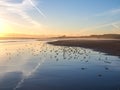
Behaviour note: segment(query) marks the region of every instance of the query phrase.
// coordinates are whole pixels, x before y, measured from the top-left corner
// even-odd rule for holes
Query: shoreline
[[[95,51],[97,51],[105,53],[109,55],[118,56],[120,57],[120,40],[74,40],[70,39],[72,40],[59,40],[51,42],[48,42],[48,44],[56,45],[57,46],[64,46],[75,47],[79,47],[91,49]]]

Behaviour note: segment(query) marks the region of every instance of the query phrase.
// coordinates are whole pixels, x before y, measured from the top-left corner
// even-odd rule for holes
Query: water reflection
[[[119,90],[120,82],[120,60],[119,58],[114,56],[106,55],[104,53],[92,51],[93,50],[78,47],[54,46],[46,44],[44,41],[33,41],[27,42],[23,41],[25,42],[16,42],[0,43],[0,90],[41,90],[39,89],[48,90],[81,90],[79,89],[86,90]]]

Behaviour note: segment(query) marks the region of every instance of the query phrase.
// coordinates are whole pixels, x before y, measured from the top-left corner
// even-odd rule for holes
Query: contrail
[[[45,19],[46,17],[42,11],[31,1],[33,0],[28,0],[30,3],[39,13],[40,14],[41,14]]]
[[[111,23],[112,26],[118,29],[120,29],[120,27],[113,23],[112,25]]]
[[[24,77],[19,81],[21,82],[17,82],[19,83],[15,86],[16,87],[12,89],[15,90],[16,90],[21,87],[22,83],[24,83],[25,80],[29,78],[29,76],[31,76],[41,65],[45,60],[44,58],[41,63],[37,63],[39,64],[30,72]]]

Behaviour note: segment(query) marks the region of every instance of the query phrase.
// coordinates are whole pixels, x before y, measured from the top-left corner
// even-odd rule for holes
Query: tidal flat
[[[119,56],[105,53],[100,51],[96,51],[92,49],[85,47],[80,47],[64,45],[60,45],[56,46],[57,45],[48,44],[49,40],[36,41],[38,40],[18,40],[14,41],[10,40],[8,43],[5,39],[5,41],[0,42],[0,90],[119,90],[120,88],[120,60]]]

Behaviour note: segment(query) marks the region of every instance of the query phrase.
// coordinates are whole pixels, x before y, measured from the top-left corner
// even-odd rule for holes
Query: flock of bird
[[[34,57],[38,58],[39,56],[39,59],[43,59],[43,58],[47,57],[48,60],[54,60],[58,62],[59,61],[63,61],[61,62],[67,61],[68,65],[71,60],[74,63],[76,61],[80,63],[85,62],[85,63],[89,63],[93,61],[92,59],[95,55],[93,54],[99,55],[95,58],[96,62],[101,61],[107,64],[111,64],[112,62],[110,61],[108,56],[103,57],[105,56],[103,55],[102,57],[102,53],[96,53],[98,52],[94,53],[90,50],[82,48],[76,47],[71,47],[61,46],[63,47],[59,46],[54,46],[46,44],[46,43],[41,42],[39,43],[31,43],[25,44],[21,47],[14,48],[16,49],[14,51],[10,49],[5,48],[6,56],[9,62],[15,59],[15,58],[19,58],[27,56],[27,55],[31,57],[31,58]],[[89,68],[83,67],[81,67],[81,70],[85,70]],[[105,70],[109,70],[109,67],[105,66],[104,68]],[[98,74],[99,78],[100,77],[103,76]]]

